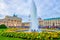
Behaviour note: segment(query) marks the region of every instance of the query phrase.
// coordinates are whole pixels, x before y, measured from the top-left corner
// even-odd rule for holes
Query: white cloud
[[[7,7],[8,7],[5,3],[1,2],[0,3],[0,14],[5,15],[3,16],[8,15],[8,11],[6,11]]]
[[[5,15],[11,15],[13,14],[16,13],[17,15],[23,15],[24,16],[24,15],[27,16],[31,14],[31,12],[30,12],[30,6],[32,5],[30,3],[31,3],[31,0],[0,0],[0,13],[2,16],[5,16]],[[37,7],[37,12],[39,17],[42,17],[42,18],[47,18],[47,17],[54,17],[55,14],[55,17],[57,17],[60,16],[60,1],[57,0],[34,0],[36,4],[36,7]],[[56,13],[59,13],[56,15]],[[53,14],[52,13],[53,13]],[[52,14],[52,15],[51,14]],[[51,15],[51,16],[50,15]],[[23,18],[24,18],[24,17]]]

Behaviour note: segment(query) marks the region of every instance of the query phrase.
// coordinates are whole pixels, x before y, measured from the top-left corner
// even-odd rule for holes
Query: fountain
[[[38,26],[38,22],[37,13],[37,9],[34,1],[32,0],[31,3],[31,9],[30,7],[31,15],[30,15],[31,17],[30,21],[31,19],[30,26],[30,30],[28,31],[33,32],[40,32],[42,30],[39,30]]]
[[[32,0],[31,1],[31,6],[30,11],[31,13],[30,18],[31,16],[30,23],[30,29],[25,31],[24,29],[24,32],[41,32],[41,31],[38,27],[38,20],[37,13],[37,9],[34,1]],[[19,30],[18,29],[18,31],[19,31]]]

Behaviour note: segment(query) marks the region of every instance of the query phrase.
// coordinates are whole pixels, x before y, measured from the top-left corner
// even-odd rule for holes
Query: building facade
[[[30,22],[22,22],[22,19],[17,17],[18,16],[13,15],[15,16],[5,16],[5,18],[4,19],[0,19],[0,25],[3,24],[4,24],[9,28],[14,28],[12,27],[21,28],[29,28],[30,26]],[[60,27],[60,18],[54,18],[44,19],[38,18],[39,24],[40,27],[51,26],[56,26]]]
[[[29,28],[30,26],[30,22],[26,22],[22,23],[22,28]]]
[[[37,20],[39,21],[39,25],[40,27],[49,26],[56,26],[60,27],[60,18],[54,18],[44,19],[44,20],[40,18]],[[24,23],[23,22],[24,26],[30,26],[30,23],[28,22]]]
[[[44,24],[42,25],[47,26],[60,26],[60,18],[50,18],[48,19],[44,19]]]
[[[9,28],[16,27],[20,28],[18,27],[22,27],[22,19],[17,17],[18,16],[7,16],[3,19],[0,19],[0,24],[4,24]]]

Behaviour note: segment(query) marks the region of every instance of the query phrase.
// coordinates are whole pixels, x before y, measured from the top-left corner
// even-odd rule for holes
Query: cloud
[[[31,4],[31,0],[0,0],[0,18],[5,16],[8,15],[13,15],[14,13],[18,15],[18,16],[23,18],[24,21],[25,19],[25,21],[29,19],[28,16],[31,14],[30,9]],[[40,17],[44,19],[45,18],[56,17],[60,17],[60,0],[34,0],[35,4],[36,4],[38,17]]]
[[[0,0],[0,18],[4,18],[4,16],[9,15],[7,10],[8,6],[2,1]]]
[[[18,13],[22,15],[25,15],[23,14],[28,15],[30,13],[29,10],[29,2],[26,1],[28,0],[8,0],[10,1],[6,0],[5,1],[5,3],[9,6],[8,11],[11,13],[17,13],[18,15]]]
[[[60,0],[40,0],[40,2],[41,2],[39,6],[41,8],[40,11],[41,9],[40,13],[39,11],[41,18],[45,18],[56,17],[60,17]]]

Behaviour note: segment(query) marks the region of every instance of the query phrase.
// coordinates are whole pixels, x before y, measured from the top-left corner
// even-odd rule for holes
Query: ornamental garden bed
[[[60,32],[39,32],[41,33],[35,32],[4,32],[0,34],[2,35],[1,36],[14,38],[19,38],[29,40],[60,40]]]

